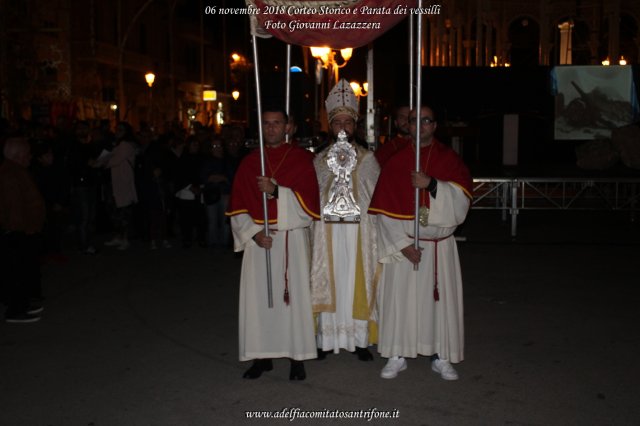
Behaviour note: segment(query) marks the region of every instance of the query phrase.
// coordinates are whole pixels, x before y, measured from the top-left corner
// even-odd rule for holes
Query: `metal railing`
[[[631,212],[631,219],[635,219],[635,214],[640,208],[640,178],[474,178],[473,182],[474,198],[472,206],[476,209],[497,210],[501,212],[502,220],[506,221],[508,213],[511,219],[511,236],[515,237],[517,233],[517,217],[520,210],[582,210],[627,211]]]

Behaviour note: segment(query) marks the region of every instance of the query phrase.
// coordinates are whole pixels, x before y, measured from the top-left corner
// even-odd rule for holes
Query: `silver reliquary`
[[[360,222],[360,209],[355,200],[353,193],[352,171],[356,168],[357,160],[357,151],[348,141],[346,133],[343,130],[338,135],[337,142],[332,145],[327,155],[327,164],[329,168],[334,174],[335,178],[329,190],[328,199],[328,203],[324,206],[322,214],[324,222]]]

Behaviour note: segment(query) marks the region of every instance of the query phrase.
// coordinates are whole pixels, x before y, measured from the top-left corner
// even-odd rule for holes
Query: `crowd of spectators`
[[[109,121],[91,122],[77,121],[68,125],[61,119],[55,127],[23,122],[11,125],[3,119],[0,123],[0,164],[10,161],[3,154],[6,141],[17,139],[29,141],[30,157],[26,161],[28,173],[44,201],[46,217],[43,228],[29,240],[37,240],[39,256],[49,261],[66,262],[68,253],[75,251],[92,256],[103,250],[128,250],[132,239],[142,242],[153,250],[172,247],[177,244],[189,249],[194,244],[204,247],[231,248],[230,224],[224,215],[234,174],[246,150],[244,128],[239,126],[223,126],[220,133],[198,124],[188,129],[174,125],[159,133],[143,123],[136,132],[127,122],[118,122],[114,129]],[[0,224],[3,237],[15,234],[10,224]],[[0,209],[10,210],[3,204],[19,202],[0,196]]]

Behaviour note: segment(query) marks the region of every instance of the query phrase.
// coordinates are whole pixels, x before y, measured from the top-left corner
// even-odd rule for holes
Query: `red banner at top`
[[[371,42],[392,28],[408,15],[415,11],[417,0],[392,0],[388,1],[360,0],[329,1],[325,0],[307,1],[263,0],[249,0],[248,3],[257,8],[259,12],[251,15],[256,19],[257,32],[267,33],[289,44],[308,46],[326,46],[336,49],[361,47]]]

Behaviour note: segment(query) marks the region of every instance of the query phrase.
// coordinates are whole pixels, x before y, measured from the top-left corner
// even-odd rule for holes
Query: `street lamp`
[[[336,57],[337,51],[332,50],[330,47],[310,47],[312,56],[317,59],[320,73],[316,74],[318,85],[321,78],[321,68],[330,70],[334,77],[334,84],[338,82],[339,78],[339,69],[344,67],[348,62],[352,55],[354,49],[350,48],[339,49],[343,60],[343,64],[338,64]]]
[[[234,90],[232,93],[232,95],[233,99],[237,101],[238,100],[240,96],[240,92],[238,90]]]
[[[149,73],[145,74],[145,79],[149,87],[150,88],[151,88],[155,80],[155,74],[151,73],[153,72],[147,72]]]
[[[350,85],[356,96],[357,97],[366,97],[368,94],[368,82],[363,82],[362,86],[356,81],[351,81]]]
[[[145,80],[147,83],[149,87],[149,99],[148,112],[147,121],[149,125],[151,124],[152,106],[152,87],[155,80],[155,74],[151,72],[148,72],[145,76]]]

